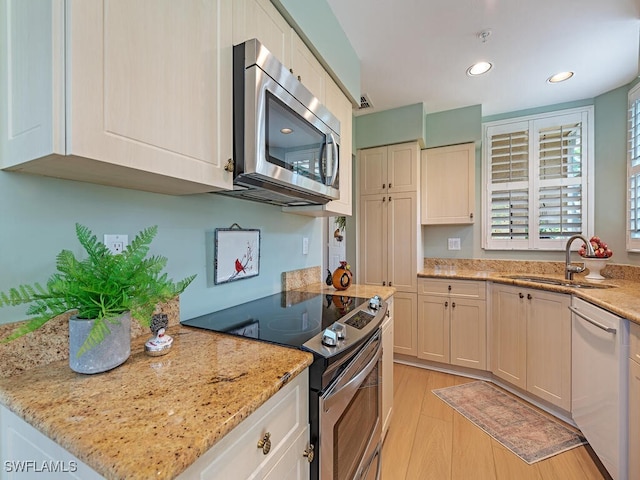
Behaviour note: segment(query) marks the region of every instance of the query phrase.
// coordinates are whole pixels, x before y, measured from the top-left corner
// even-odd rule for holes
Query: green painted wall
[[[482,108],[480,104],[468,107],[435,113],[426,115],[426,138],[425,147],[430,148],[472,142],[480,142],[482,134],[481,121],[482,123]]]
[[[422,103],[415,104],[379,112],[359,116],[355,118],[355,125],[356,139],[355,148],[359,149],[419,140],[421,145],[425,145],[425,120],[424,107]]]
[[[313,45],[312,50],[324,60],[325,67],[334,73],[343,87],[350,94],[352,102],[359,105],[361,92],[360,85],[360,60],[334,15],[326,0],[272,0],[273,3],[304,40]]]
[[[179,197],[142,192],[83,183],[0,171],[0,290],[4,291],[19,283],[44,282],[55,270],[55,257],[64,247],[81,256],[83,251],[75,237],[74,224],[78,222],[87,225],[101,240],[104,233],[125,233],[131,239],[143,228],[158,224],[159,230],[150,252],[168,257],[167,271],[174,280],[196,272],[198,276],[181,297],[181,317],[185,319],[281,291],[281,272],[322,264],[321,219],[282,213],[278,207],[208,194]],[[261,229],[260,271],[259,276],[211,287],[212,244],[206,240],[218,228],[227,228],[235,222],[243,227]],[[26,318],[22,307],[0,309],[0,324]],[[302,236],[309,237],[309,255],[302,255]]]

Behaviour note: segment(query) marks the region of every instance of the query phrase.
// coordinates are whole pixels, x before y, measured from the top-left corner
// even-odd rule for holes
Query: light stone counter
[[[292,379],[312,363],[312,355],[303,351],[181,326],[173,326],[167,332],[175,338],[171,351],[166,356],[150,357],[142,351],[146,335],[132,340],[132,355],[123,365],[103,374],[83,375],[71,371],[66,360],[52,362],[0,380],[0,402],[105,477],[121,479],[170,479],[179,474]]]
[[[609,285],[613,288],[579,288],[546,284],[510,278],[507,276],[518,274],[536,276],[543,276],[547,278],[564,279],[564,262],[545,262],[486,260],[425,259],[425,267],[417,276],[431,278],[446,278],[466,280],[482,280],[506,284],[511,284],[574,295],[640,325],[640,267],[610,264],[602,272],[606,280],[589,282],[583,274],[576,274],[573,281],[578,282]]]

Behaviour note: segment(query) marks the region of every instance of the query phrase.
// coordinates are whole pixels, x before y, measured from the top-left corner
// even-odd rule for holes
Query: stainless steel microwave
[[[291,206],[322,205],[339,197],[340,123],[256,38],[233,47],[233,61],[234,190],[219,193],[272,204]]]

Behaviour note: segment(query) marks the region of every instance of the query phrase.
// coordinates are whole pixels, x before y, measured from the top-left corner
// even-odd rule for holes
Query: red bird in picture
[[[239,259],[236,259],[235,262],[235,269],[237,273],[242,272],[246,273],[245,269],[241,262],[240,263]]]

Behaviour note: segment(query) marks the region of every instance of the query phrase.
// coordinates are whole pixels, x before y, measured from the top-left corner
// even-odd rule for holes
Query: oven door
[[[382,351],[380,330],[379,329],[320,398],[320,479],[328,480],[377,479],[380,474],[381,404],[381,355]]]

